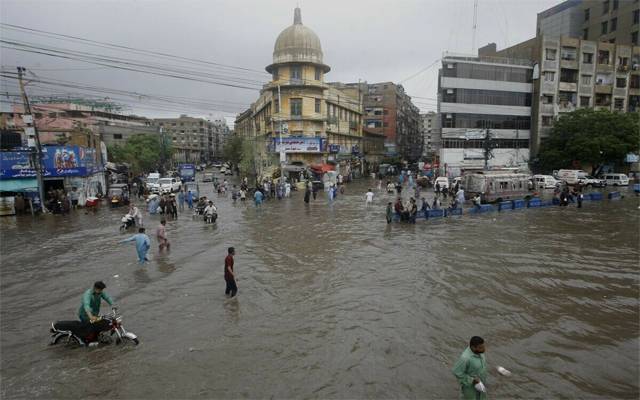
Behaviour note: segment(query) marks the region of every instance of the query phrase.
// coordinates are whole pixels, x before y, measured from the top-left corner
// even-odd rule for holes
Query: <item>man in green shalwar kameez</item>
[[[475,385],[481,382],[485,385],[487,384],[487,368],[484,354],[485,350],[484,340],[481,337],[475,336],[471,338],[469,347],[465,349],[457,361],[452,370],[460,385],[461,394],[460,398],[466,400],[487,400],[486,392],[477,391]]]

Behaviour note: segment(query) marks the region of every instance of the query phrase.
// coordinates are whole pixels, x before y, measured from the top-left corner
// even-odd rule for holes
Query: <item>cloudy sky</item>
[[[0,50],[3,70],[14,71],[16,65],[25,66],[41,80],[65,81],[65,88],[35,83],[28,90],[35,94],[68,94],[91,93],[96,96],[107,96],[127,105],[127,111],[149,116],[173,116],[183,113],[200,116],[225,117],[231,122],[235,113],[245,108],[257,97],[259,84],[269,79],[263,68],[271,62],[274,42],[279,33],[293,22],[293,7],[300,4],[303,23],[317,33],[322,43],[325,63],[332,67],[326,81],[356,82],[360,80],[371,82],[388,81],[401,82],[422,111],[435,110],[437,61],[444,51],[467,53],[472,51],[473,0],[321,0],[171,0],[37,0],[2,0],[0,4],[1,38],[5,42]],[[527,39],[535,34],[536,14],[556,4],[559,0],[478,0],[477,47],[494,41],[500,49]],[[38,54],[16,51],[8,42],[42,48],[36,51],[58,54],[62,51],[79,51],[110,60],[118,56],[118,62],[135,63],[135,70],[142,64],[178,69],[192,78],[194,71],[206,80],[239,87],[153,75]],[[6,24],[189,58],[189,61],[95,45],[76,39],[55,37],[44,33],[12,28]],[[124,95],[92,92],[87,86],[123,91]],[[15,91],[14,82],[3,78],[1,91]],[[156,96],[167,96],[160,101]]]

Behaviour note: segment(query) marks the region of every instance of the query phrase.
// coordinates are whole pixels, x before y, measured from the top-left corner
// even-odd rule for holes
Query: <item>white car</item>
[[[550,175],[534,175],[532,179],[536,189],[553,189],[557,187],[561,182]]]
[[[437,184],[439,184],[440,189],[449,189],[450,186],[449,179],[448,177],[439,177],[435,179],[434,186]]]
[[[161,178],[158,182],[159,186],[159,190],[161,194],[176,192],[180,190],[181,184],[176,178]]]
[[[608,173],[603,176],[604,180],[607,185],[618,186],[627,186],[629,183],[629,179],[627,175],[618,173]]]
[[[606,182],[604,180],[596,178],[592,176],[585,176],[584,178],[580,179],[580,184],[584,185],[585,186],[598,187],[602,187],[606,186]]]

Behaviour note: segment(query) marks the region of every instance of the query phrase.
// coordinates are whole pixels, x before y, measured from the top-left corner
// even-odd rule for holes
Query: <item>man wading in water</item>
[[[234,247],[228,247],[228,254],[225,260],[224,275],[226,286],[225,294],[232,298],[235,296],[238,290],[236,283],[233,269],[234,265],[234,258],[235,252]]]
[[[459,398],[467,400],[487,400],[486,388],[484,386],[487,381],[487,371],[486,362],[484,354],[485,350],[484,340],[481,337],[475,336],[471,338],[469,347],[464,350],[454,366],[452,372],[459,382],[461,393]]]

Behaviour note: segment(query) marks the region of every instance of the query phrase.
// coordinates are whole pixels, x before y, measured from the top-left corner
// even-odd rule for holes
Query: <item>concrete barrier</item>
[[[428,219],[433,218],[444,217],[445,215],[445,211],[442,209],[438,209],[436,210],[427,210],[426,212],[427,216],[426,218]]]
[[[593,192],[589,194],[590,200],[594,201],[598,201],[603,199],[603,194],[599,192]]]
[[[503,201],[498,204],[498,211],[509,210],[513,210],[514,208],[513,202],[511,201]]]
[[[479,206],[481,207],[474,207],[471,211],[471,213],[477,214],[480,213],[492,212],[496,210],[495,209],[492,205],[486,204],[482,205]]]
[[[552,200],[542,200],[540,203],[540,207],[546,207],[553,206],[554,204]]]
[[[608,199],[620,199],[621,197],[621,196],[620,192],[614,191],[615,192],[610,192],[608,195]]]
[[[541,200],[538,198],[533,198],[531,199],[530,199],[527,205],[527,207],[532,208],[536,208],[541,206]]]
[[[634,184],[633,187],[633,191],[637,193],[640,193],[640,184]]]
[[[445,216],[462,216],[463,214],[463,209],[461,208],[457,208],[452,210],[448,209],[445,212]]]
[[[525,201],[521,199],[517,199],[519,200],[513,200],[513,208],[515,209],[524,208],[525,206]]]

